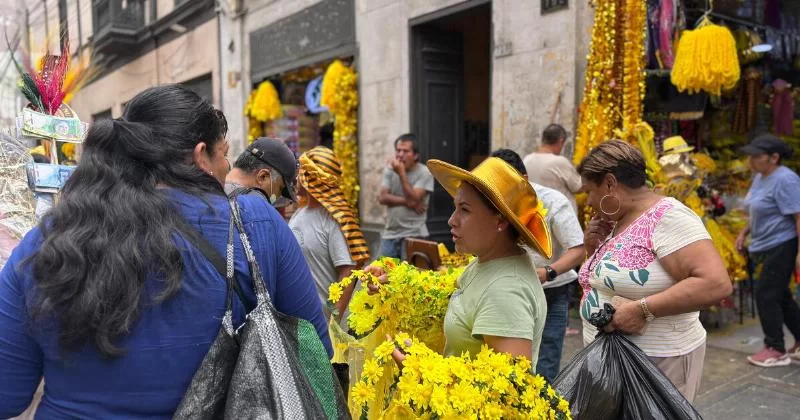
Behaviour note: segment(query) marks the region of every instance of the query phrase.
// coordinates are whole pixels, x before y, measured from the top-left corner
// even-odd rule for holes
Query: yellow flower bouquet
[[[370,295],[366,286],[354,294],[349,305],[350,314],[347,320],[349,327],[359,336],[367,335],[374,331],[379,324],[384,324],[385,331],[392,332],[402,331],[421,338],[428,345],[440,351],[442,346],[442,324],[450,298],[456,287],[456,281],[464,268],[450,268],[438,271],[421,270],[407,263],[390,258],[381,258],[374,264],[382,267],[387,274],[387,283],[383,284],[375,294]],[[337,302],[346,288],[355,281],[360,281],[363,285],[378,284],[379,280],[375,276],[357,269],[351,276],[338,283],[332,284],[329,289],[329,301]]]
[[[384,402],[381,418],[388,419],[425,418],[430,419],[463,419],[467,418],[494,419],[572,419],[568,404],[542,377],[531,373],[531,363],[527,358],[498,353],[485,346],[474,359],[465,354],[459,357],[444,357],[407,334],[397,334],[393,340],[382,343],[374,352],[374,358],[366,361],[360,380],[351,389],[351,410],[354,418],[368,418],[368,405],[376,402],[376,390],[380,385],[383,376],[389,374],[395,375],[393,390]],[[399,373],[391,354],[398,346],[406,355],[402,369]]]

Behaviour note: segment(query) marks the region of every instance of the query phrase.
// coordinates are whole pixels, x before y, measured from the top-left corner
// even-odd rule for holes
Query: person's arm
[[[698,311],[717,303],[732,292],[732,284],[722,259],[699,218],[686,208],[672,209],[684,213],[673,218],[668,213],[656,229],[653,239],[655,253],[665,271],[675,280],[675,284],[663,291],[645,298],[646,307],[656,318]],[[645,325],[644,314],[640,301],[631,301],[620,306],[614,315],[612,323],[613,328],[626,332],[640,331]],[[669,216],[670,222],[664,223]],[[658,239],[663,236],[669,239]]]
[[[21,274],[14,269],[24,260],[23,249],[30,241],[24,240],[22,245],[15,250],[0,273],[0,385],[0,418],[11,418],[19,415],[27,409],[33,398],[42,376],[43,355],[41,349],[29,333],[29,320],[25,306],[26,299]]]
[[[337,319],[340,320],[348,306],[353,294],[356,284],[352,281],[350,285],[343,289],[342,297],[339,300],[335,305],[337,309],[338,313]],[[337,266],[338,278],[337,282],[341,282],[344,279],[350,276],[355,266],[349,265],[345,266]]]
[[[407,206],[408,203],[405,197],[401,196],[394,195],[390,193],[389,187],[382,187],[380,191],[379,200],[379,204],[391,207],[400,206]]]
[[[246,195],[238,198],[243,209],[242,216],[249,215],[269,215],[271,220],[265,220],[254,223],[243,220],[250,240],[275,307],[279,311],[287,315],[306,320],[314,326],[330,357],[334,354],[329,335],[328,324],[316,287],[315,281],[311,274],[299,244],[290,229],[277,212],[267,201],[260,198],[251,199]],[[261,224],[272,227],[259,229],[254,227]]]
[[[514,357],[523,356],[530,360],[532,359],[532,341],[527,339],[502,337],[485,335],[483,337],[484,341],[490,348],[499,353],[508,353]]]
[[[522,283],[526,283],[530,280],[519,280],[512,277],[500,277],[496,279],[488,279],[491,283],[478,301],[472,331],[472,336],[479,337],[490,347],[499,352],[507,352],[515,356],[524,356],[530,359],[532,355],[532,329],[536,321],[536,311],[545,308],[535,308],[533,294],[530,286],[524,287]]]
[[[551,201],[553,207],[548,209],[548,222],[553,239],[566,251],[549,266],[559,275],[565,273],[581,264],[585,259],[586,251],[583,245],[584,239],[577,216],[573,210],[567,198],[557,191],[553,191]],[[542,284],[548,280],[544,267],[537,267],[537,273]]]
[[[327,235],[328,239],[328,253],[329,259],[335,268],[336,266],[337,276],[336,282],[340,282],[350,275],[356,264],[351,257],[348,243],[337,222],[333,218],[328,217]],[[337,319],[341,319],[351,299],[355,286],[354,282],[343,290],[342,296],[335,304],[338,311],[338,315]]]
[[[390,207],[401,206],[407,206],[407,202],[405,197],[392,194],[390,191],[392,178],[394,175],[394,171],[390,168],[385,168],[383,174],[379,196],[379,204]]]
[[[569,249],[558,259],[549,266],[559,275],[563,274],[576,267],[582,263],[585,259],[585,250],[582,244]],[[537,273],[541,282],[543,283],[549,280],[547,277],[545,268],[537,267]]]
[[[560,174],[566,185],[569,191],[573,194],[580,192],[582,185],[582,180],[576,169],[568,159],[564,158],[564,162],[562,164],[560,168]]]
[[[411,184],[408,179],[407,173],[404,170],[397,174],[399,175],[401,183],[403,190],[404,196],[409,207],[414,207],[418,203],[422,201],[428,192],[424,188],[416,187]]]

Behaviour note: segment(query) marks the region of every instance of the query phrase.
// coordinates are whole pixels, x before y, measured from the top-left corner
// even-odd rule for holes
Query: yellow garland
[[[637,143],[638,139],[635,130],[642,120],[644,91],[644,69],[647,7],[643,0],[594,0],[595,17],[585,79],[584,91],[580,107],[575,150],[573,161],[578,165],[591,149],[612,138],[616,129],[619,137],[633,144]]]
[[[506,353],[497,353],[484,345],[480,353],[473,359],[466,354],[459,357],[444,357],[407,334],[399,333],[392,340],[384,342],[374,350],[374,358],[366,360],[360,380],[354,384],[350,392],[354,417],[358,418],[373,412],[368,406],[383,401],[377,401],[376,389],[383,385],[382,377],[391,373],[395,378],[396,390],[386,404],[381,417],[385,419],[418,418],[460,419],[467,418],[496,419],[549,419],[566,420],[571,419],[569,404],[540,376],[532,374],[532,363],[525,357],[513,357]],[[406,355],[402,371],[398,373],[391,353],[399,346]]]
[[[334,141],[333,150],[342,167],[342,188],[345,196],[357,214],[360,189],[358,174],[358,148],[356,135],[357,129],[357,111],[359,102],[358,91],[358,77],[354,69],[343,64],[339,60],[335,60],[328,68],[322,81],[321,105],[326,106],[334,118]]]
[[[735,39],[728,28],[714,24],[705,16],[702,21],[695,30],[684,31],[680,38],[673,68],[671,74],[671,81],[681,92],[686,91],[693,93],[704,91],[716,96],[720,95],[722,91],[732,89],[740,78],[740,69]]]
[[[261,122],[266,122],[277,119],[282,117],[283,113],[279,97],[277,91],[270,81],[266,80],[260,84],[255,93],[249,107],[249,112],[252,117]]]

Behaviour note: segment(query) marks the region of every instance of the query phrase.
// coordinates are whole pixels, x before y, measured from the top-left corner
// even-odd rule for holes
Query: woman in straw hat
[[[444,322],[445,342],[444,355],[458,355],[465,352],[475,356],[484,344],[497,351],[525,357],[532,361],[534,370],[547,312],[546,300],[532,260],[520,245],[524,243],[549,258],[552,254],[550,234],[544,219],[545,212],[532,187],[516,170],[501,159],[492,157],[487,159],[470,172],[438,160],[430,160],[427,165],[436,179],[454,199],[455,209],[448,222],[457,251],[477,256],[459,278],[456,291],[452,294]]]
[[[341,167],[330,149],[323,147],[316,147],[300,156],[298,177],[300,202],[301,206],[290,220],[289,225],[301,247],[303,253],[315,280],[319,296],[325,307],[328,300],[328,290],[331,283],[340,281],[349,275],[352,269],[365,263],[369,258],[368,247],[352,208],[341,190]],[[353,293],[354,285],[350,285],[336,305],[340,319]]]

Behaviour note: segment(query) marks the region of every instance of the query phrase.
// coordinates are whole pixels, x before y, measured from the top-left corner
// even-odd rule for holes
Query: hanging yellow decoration
[[[276,119],[281,118],[283,114],[278,92],[270,81],[266,80],[262,82],[254,93],[249,109],[250,115],[260,122],[267,122]]]
[[[346,67],[340,60],[334,60],[328,67],[324,75],[322,83],[320,99],[320,105],[328,108],[328,109],[331,114],[335,113],[337,98],[337,83]]]
[[[579,117],[575,150],[573,160],[577,165],[592,148],[612,138],[616,129],[619,137],[633,144],[637,144],[636,128],[642,120],[644,89],[644,71],[646,24],[646,3],[641,0],[593,0],[592,5],[595,9],[595,19],[592,29],[592,37],[585,78],[584,92],[579,110]]]
[[[342,167],[343,193],[357,214],[360,187],[358,177],[358,148],[356,135],[357,129],[357,111],[359,102],[358,91],[358,77],[353,67],[345,66],[340,60],[335,60],[328,68],[323,79],[321,95],[321,105],[326,106],[334,118],[334,152]]]
[[[263,136],[264,132],[263,123],[254,117],[252,113],[253,107],[253,103],[256,96],[257,90],[254,90],[250,95],[244,109],[244,114],[247,118],[248,122],[248,144],[252,143],[256,139]]]
[[[691,93],[705,91],[712,95],[719,96],[723,90],[732,89],[740,78],[740,68],[736,46],[736,41],[728,28],[714,24],[705,16],[695,30],[684,31],[679,40],[675,61],[671,74],[671,82],[682,92],[687,90]]]

